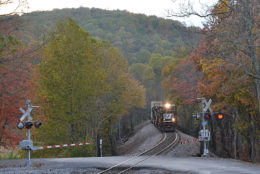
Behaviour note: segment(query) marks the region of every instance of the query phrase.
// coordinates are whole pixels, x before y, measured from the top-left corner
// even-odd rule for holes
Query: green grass
[[[17,159],[21,158],[21,156],[19,152],[19,149],[8,149],[0,148],[0,159]]]

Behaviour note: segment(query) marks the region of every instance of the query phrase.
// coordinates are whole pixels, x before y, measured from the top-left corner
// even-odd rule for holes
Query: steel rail
[[[141,153],[126,160],[111,167],[105,170],[98,173],[98,174],[102,174],[107,172],[125,163],[131,160],[135,159],[140,156],[148,152],[149,151],[150,151],[158,146],[165,141],[166,137],[167,137],[165,132],[164,135],[164,136],[157,145],[153,146],[152,148],[145,151]]]
[[[111,167],[105,170],[98,173],[99,174],[107,173],[107,172],[111,171],[117,167],[129,161],[136,159],[141,156],[149,155],[149,156],[142,160],[138,162],[124,170],[118,173],[124,173],[130,170],[142,162],[162,153],[164,151],[173,146],[173,144],[176,144],[176,142],[179,138],[177,133],[175,133],[175,138],[173,142],[169,144],[158,152],[158,149],[155,153],[151,153],[151,155],[148,154],[151,152],[162,145],[163,145],[163,143],[167,142],[167,135],[168,134],[164,133],[164,136],[157,145],[153,146],[152,148],[145,151],[133,157],[126,160]]]
[[[155,153],[140,161],[136,163],[130,167],[118,173],[118,174],[122,174],[127,172],[135,167],[142,162],[147,160],[157,155],[158,155],[167,150],[175,145],[177,145],[179,137],[177,133],[174,134],[176,135],[174,141],[166,146],[166,147],[162,149],[158,152]]]

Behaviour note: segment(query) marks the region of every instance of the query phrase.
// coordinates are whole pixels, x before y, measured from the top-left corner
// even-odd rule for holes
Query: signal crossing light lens
[[[204,115],[204,119],[207,120],[211,119],[211,114],[209,113],[205,113]]]
[[[29,121],[30,122],[26,122],[25,125],[25,126],[28,130],[29,128],[30,130],[33,125],[33,123]]]
[[[34,125],[37,129],[38,128],[42,125],[42,123],[38,121],[34,123]]]
[[[217,113],[217,119],[222,120],[224,118],[224,114],[222,113]]]
[[[24,128],[24,124],[21,122],[19,122],[17,126],[19,129],[23,129]]]

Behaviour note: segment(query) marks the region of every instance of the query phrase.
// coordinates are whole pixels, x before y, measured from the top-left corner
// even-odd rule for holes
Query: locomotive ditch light
[[[32,129],[31,128],[33,125],[33,123],[29,121],[25,123],[25,127],[28,129]]]
[[[37,121],[34,123],[35,128],[39,128],[42,124],[41,122]]]
[[[171,106],[171,104],[169,103],[167,103],[163,106],[167,109],[169,109]]]
[[[175,122],[176,120],[177,119],[173,117],[172,120],[172,122]]]

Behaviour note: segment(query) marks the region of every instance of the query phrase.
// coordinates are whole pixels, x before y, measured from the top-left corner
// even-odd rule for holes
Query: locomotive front
[[[162,110],[161,117],[159,125],[160,129],[164,131],[175,131],[175,130],[177,126],[177,117],[176,119],[177,113],[176,106],[174,104],[166,103],[165,103]]]

